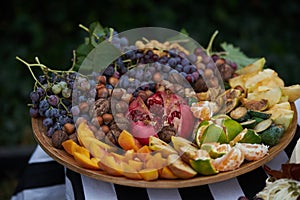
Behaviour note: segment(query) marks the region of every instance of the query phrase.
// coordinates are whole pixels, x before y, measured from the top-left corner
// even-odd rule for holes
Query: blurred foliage
[[[185,29],[189,35],[205,47],[210,37],[215,30],[220,30],[214,45],[214,50],[218,50],[220,43],[226,41],[240,47],[243,52],[250,57],[266,57],[268,66],[275,69],[288,85],[299,83],[300,68],[298,63],[300,50],[298,31],[298,21],[300,13],[300,5],[298,1],[288,0],[280,2],[252,0],[248,1],[228,0],[220,0],[214,1],[206,0],[198,1],[194,0],[160,1],[120,0],[84,1],[74,0],[70,2],[54,0],[42,3],[36,0],[27,1],[17,0],[3,2],[1,6],[0,31],[1,31],[0,46],[1,69],[0,78],[1,95],[0,102],[0,145],[11,145],[29,143],[22,138],[27,135],[32,136],[27,104],[29,100],[28,95],[33,85],[33,80],[25,66],[16,61],[15,57],[19,56],[29,62],[33,62],[36,55],[41,62],[54,68],[66,69],[71,66],[72,50],[82,43],[86,33],[77,26],[81,23],[87,25],[94,21],[100,21],[103,26],[113,27],[119,32],[138,27],[151,26],[163,27],[178,30]]]

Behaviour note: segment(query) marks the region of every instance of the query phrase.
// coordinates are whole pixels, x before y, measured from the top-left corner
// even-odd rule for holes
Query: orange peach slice
[[[85,155],[78,152],[74,152],[74,158],[78,164],[84,168],[95,170],[99,170],[101,168],[98,166],[98,162],[93,161],[88,157],[85,156]]]
[[[68,154],[73,155],[77,147],[78,149],[79,145],[75,142],[72,140],[70,139],[65,141],[62,143],[62,145],[64,149]]]
[[[144,161],[148,160],[151,156],[151,154],[149,154],[153,151],[148,147],[150,146],[145,145],[144,146],[137,150],[136,153],[137,157],[141,160]]]
[[[172,172],[168,166],[163,167],[160,171],[159,169],[159,177],[165,179],[177,179],[178,177]]]
[[[148,169],[143,169],[139,171],[140,176],[144,179],[144,180],[149,181],[157,180],[159,178],[159,174],[157,169],[156,169],[146,168]]]
[[[121,147],[125,150],[129,150],[134,149],[132,150],[136,151],[143,146],[128,132],[129,131],[123,130],[119,136],[118,138],[118,142]]]

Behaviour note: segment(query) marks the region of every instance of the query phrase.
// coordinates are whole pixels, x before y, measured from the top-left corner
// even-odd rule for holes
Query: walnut
[[[109,113],[110,111],[110,103],[108,99],[104,98],[101,98],[96,101],[95,102],[94,109],[96,112],[97,116],[101,116],[105,113]]]
[[[54,132],[54,135],[53,133],[51,140],[52,138],[52,145],[56,148],[60,149],[64,148],[62,146],[62,142],[63,142],[68,139],[69,139],[69,137],[67,133],[65,131],[61,130],[58,130]]]
[[[203,78],[201,76],[195,83],[195,88],[194,86],[195,92],[199,93],[200,92],[205,92],[209,89],[208,88]]]
[[[158,132],[158,136],[159,138],[167,143],[170,143],[171,141],[171,136],[175,136],[176,134],[176,129],[172,126],[165,126]]]

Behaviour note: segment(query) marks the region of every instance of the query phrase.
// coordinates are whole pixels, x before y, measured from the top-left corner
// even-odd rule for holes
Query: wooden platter
[[[73,157],[63,150],[56,149],[52,146],[51,141],[45,134],[45,128],[42,124],[42,120],[38,119],[32,118],[32,126],[35,138],[38,143],[43,149],[46,153],[59,163],[72,170],[85,176],[96,179],[117,184],[136,187],[151,188],[178,188],[196,186],[208,184],[223,181],[243,174],[251,171],[263,165],[271,160],[288,145],[294,136],[297,128],[297,113],[294,102],[290,104],[294,112],[294,117],[289,127],[284,134],[277,145],[269,149],[269,155],[257,161],[243,163],[240,168],[236,170],[227,172],[222,172],[215,175],[207,176],[197,176],[191,179],[182,180],[182,179],[169,180],[165,180],[161,179],[154,181],[133,180],[123,177],[119,177],[108,175],[104,171],[90,170],[80,167],[73,158]]]

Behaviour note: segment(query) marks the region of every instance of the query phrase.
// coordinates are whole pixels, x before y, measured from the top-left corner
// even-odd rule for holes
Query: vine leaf
[[[250,58],[245,55],[240,49],[241,48],[236,47],[231,44],[225,43],[227,42],[224,42],[220,45],[225,52],[226,52],[222,57],[236,63],[238,67],[238,68],[242,68],[256,61],[258,59],[256,58]]]

